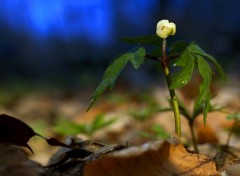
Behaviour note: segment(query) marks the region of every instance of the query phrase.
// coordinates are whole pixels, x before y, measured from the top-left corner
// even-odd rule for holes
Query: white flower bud
[[[168,20],[162,20],[158,22],[157,25],[156,30],[156,34],[160,37],[164,39],[168,37],[170,35],[174,35],[176,31],[176,25],[173,23],[171,22],[170,24]]]

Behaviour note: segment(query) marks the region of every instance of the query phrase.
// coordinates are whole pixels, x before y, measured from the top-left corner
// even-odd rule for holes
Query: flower
[[[175,24],[171,22],[170,21],[170,24],[168,20],[162,20],[158,22],[157,25],[156,30],[156,34],[160,37],[164,39],[168,37],[170,35],[174,35],[176,31],[176,26]]]

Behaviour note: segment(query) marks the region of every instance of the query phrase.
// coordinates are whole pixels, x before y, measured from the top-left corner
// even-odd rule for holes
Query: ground
[[[32,90],[20,95],[11,97],[11,101],[2,100],[1,112],[11,115],[20,119],[29,125],[38,133],[46,137],[53,137],[63,141],[70,135],[86,140],[97,141],[106,145],[119,144],[129,147],[135,146],[137,148],[115,155],[119,158],[129,156],[128,158],[124,160],[108,157],[99,160],[91,165],[88,165],[86,170],[95,170],[103,173],[105,169],[96,169],[97,164],[101,164],[102,168],[105,167],[101,162],[108,162],[108,161],[120,163],[130,162],[132,166],[135,169],[134,161],[128,161],[132,157],[140,157],[137,161],[142,159],[149,160],[143,156],[146,151],[154,156],[153,152],[159,151],[161,159],[165,157],[166,163],[173,161],[177,164],[176,156],[182,157],[182,155],[190,158],[188,163],[196,163],[189,153],[195,153],[192,146],[190,130],[186,119],[182,116],[182,133],[181,142],[177,143],[169,137],[174,134],[174,120],[172,112],[158,112],[159,108],[164,108],[169,107],[168,100],[168,91],[162,86],[154,85],[151,89],[145,90],[128,89],[118,86],[111,92],[107,92],[97,103],[90,111],[86,112],[87,105],[93,89],[76,90],[72,91],[66,90],[59,91],[53,90],[49,91],[43,90]],[[208,114],[207,122],[204,126],[202,114],[197,118],[194,124],[194,129],[198,142],[198,146],[200,155],[195,155],[199,158],[198,162],[209,161],[202,165],[205,167],[215,167],[213,159],[216,155],[219,148],[226,146],[229,134],[229,130],[233,125],[234,121],[225,119],[228,114],[239,113],[240,109],[239,101],[240,93],[238,79],[235,75],[224,85],[217,84],[213,86],[212,94],[217,95],[211,102],[221,107],[227,107],[221,112],[212,112]],[[34,155],[27,150],[29,158],[45,166],[50,158],[60,148],[49,146],[45,141],[38,137],[33,137],[28,143],[34,151]],[[238,131],[235,130],[231,137],[226,151],[232,156],[236,161],[239,156]],[[195,91],[191,86],[177,92],[191,112],[192,106],[192,98]],[[98,128],[93,122],[98,116]],[[163,154],[166,149],[169,153],[168,157]],[[152,166],[150,161],[150,165],[145,167],[156,167],[156,162]],[[203,167],[197,167],[201,169],[195,173],[202,172]],[[166,164],[166,168],[171,168],[170,164]],[[222,169],[232,164],[227,163]],[[156,161],[165,163],[162,159]],[[121,164],[122,169],[127,167]],[[181,168],[181,172],[184,173],[184,168]],[[216,170],[211,172],[217,174]],[[142,172],[137,175],[144,175]],[[168,139],[165,143],[163,139]],[[90,171],[88,175],[93,175]],[[113,167],[117,167],[113,163]],[[77,127],[72,124],[77,124]],[[173,153],[179,151],[177,154]]]

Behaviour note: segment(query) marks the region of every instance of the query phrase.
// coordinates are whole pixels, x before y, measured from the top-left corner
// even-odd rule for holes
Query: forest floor
[[[117,150],[113,144],[124,146],[122,150],[107,157],[102,157],[96,156],[96,161],[86,166],[85,175],[103,175],[146,175],[150,173],[157,175],[170,175],[174,174],[179,175],[215,175],[226,172],[230,175],[237,173],[239,169],[240,145],[239,141],[240,137],[239,127],[234,129],[229,142],[228,139],[230,131],[234,124],[234,120],[228,120],[226,117],[231,114],[240,113],[240,88],[239,77],[234,77],[229,80],[226,85],[221,86],[217,85],[212,87],[213,95],[217,95],[212,99],[212,103],[220,107],[227,107],[221,112],[211,112],[208,114],[206,126],[203,122],[203,116],[199,114],[194,123],[194,129],[198,144],[199,154],[195,154],[192,142],[192,138],[187,120],[181,116],[182,126],[182,135],[181,140],[174,136],[174,120],[172,111],[162,112],[157,111],[160,109],[169,107],[168,98],[168,90],[162,87],[155,86],[148,90],[137,90],[125,88],[118,85],[114,90],[103,95],[97,103],[87,113],[86,110],[91,94],[92,90],[58,91],[33,90],[23,94],[14,96],[6,93],[6,98],[1,100],[0,112],[11,115],[20,119],[30,126],[38,133],[46,137],[54,137],[64,142],[69,135],[74,139],[79,138],[80,141],[88,140],[113,147],[109,150]],[[34,151],[34,155],[26,150],[29,158],[43,165],[47,165],[49,159],[59,148],[50,146],[43,140],[38,137],[33,137],[28,143]],[[193,106],[193,98],[196,97],[196,91],[193,84],[179,91],[178,95],[191,113]],[[219,148],[228,154],[220,154],[226,162],[219,161],[218,157]],[[117,172],[109,171],[107,167],[112,167]],[[140,166],[146,169],[136,169]],[[128,172],[123,170],[129,167]]]

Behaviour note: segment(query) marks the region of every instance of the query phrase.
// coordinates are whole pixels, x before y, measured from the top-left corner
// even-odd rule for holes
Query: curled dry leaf
[[[75,137],[68,137],[66,141],[71,147],[72,145],[72,149],[64,148],[60,148],[50,159],[47,166],[45,166],[46,168],[61,167],[65,165],[69,165],[71,162],[74,166],[74,162],[78,164],[82,164],[90,162],[97,159],[106,154],[109,153],[126,148],[128,146],[117,144],[108,145],[96,142],[97,141],[92,141],[88,140],[84,141],[79,138]]]
[[[0,117],[0,143],[6,144],[10,144],[27,147],[33,154],[32,148],[31,150],[30,146],[26,143],[30,140],[29,139],[36,135],[41,137],[46,140],[49,145],[56,146],[68,147],[71,148],[70,146],[63,143],[53,138],[49,138],[49,139],[42,136],[33,131],[33,129],[23,122],[18,119],[11,116],[5,114],[1,114]]]
[[[0,117],[0,143],[12,144],[27,147],[33,154],[33,152],[29,145],[27,144],[28,140],[36,134],[33,130],[33,129],[23,122],[11,116],[9,116],[5,114],[1,114]]]
[[[216,175],[217,173],[215,164],[213,160],[203,155],[188,153],[184,147],[177,138],[173,138],[169,140],[162,142],[159,141],[147,143],[141,146],[137,147],[131,147],[127,149],[111,153],[104,156],[92,162],[87,163],[84,168],[84,176],[95,176],[96,174],[99,176],[147,176],[151,175],[158,176],[170,176],[175,175],[188,176],[192,175],[196,176],[201,175],[201,176]]]

